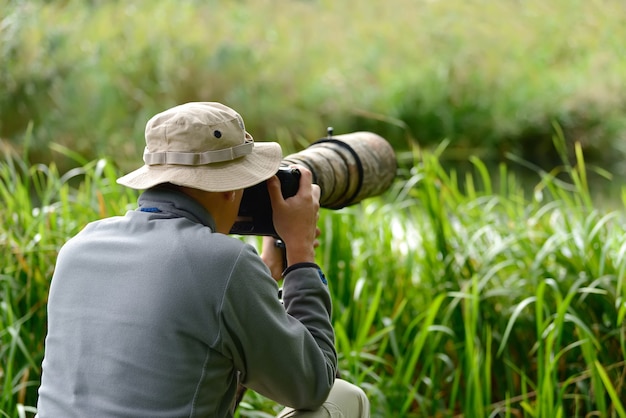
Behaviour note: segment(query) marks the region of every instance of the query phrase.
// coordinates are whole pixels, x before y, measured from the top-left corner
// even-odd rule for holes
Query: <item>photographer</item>
[[[122,185],[143,190],[137,209],[122,216],[93,222],[66,243],[59,253],[48,300],[48,330],[38,406],[38,417],[233,417],[238,384],[242,385],[288,407],[279,416],[369,417],[367,398],[359,388],[336,378],[337,361],[331,317],[331,300],[324,275],[315,262],[320,189],[312,183],[311,172],[302,166],[298,194],[284,200],[276,174],[282,158],[278,143],[254,143],[237,111],[215,102],[195,102],[177,106],[154,116],[146,125],[145,165],[117,180]],[[265,236],[262,257],[252,246],[227,235],[235,222],[244,189],[266,180],[272,206],[274,227],[286,246],[287,268],[283,271],[282,251],[273,245],[273,239]],[[283,279],[283,303],[279,300],[277,280]]]

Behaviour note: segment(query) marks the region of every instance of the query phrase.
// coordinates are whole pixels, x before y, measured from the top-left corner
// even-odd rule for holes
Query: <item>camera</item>
[[[277,235],[273,225],[271,201],[267,188],[266,180],[260,183],[245,189],[240,206],[237,220],[229,233],[243,235]],[[298,192],[300,177],[300,171],[286,166],[281,166],[276,174],[280,181],[282,194],[285,199],[294,195]]]
[[[329,209],[338,209],[355,204],[366,198],[378,195],[387,190],[395,178],[397,167],[395,152],[389,143],[379,135],[364,131],[334,136],[329,127],[327,137],[317,140],[302,151],[283,158],[281,166],[276,174],[280,181],[282,194],[285,199],[297,194],[301,173],[289,166],[298,165],[306,167],[312,172],[313,182],[320,187],[320,206]],[[278,237],[273,225],[271,203],[265,181],[244,190],[238,217],[230,233],[242,235],[268,235]]]

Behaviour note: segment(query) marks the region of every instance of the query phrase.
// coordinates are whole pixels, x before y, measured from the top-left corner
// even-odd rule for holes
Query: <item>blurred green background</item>
[[[549,168],[557,159],[551,140],[557,125],[570,145],[579,140],[588,160],[621,173],[626,129],[626,2],[598,0],[502,0],[399,0],[362,2],[321,0],[195,1],[96,1],[1,1],[0,52],[0,139],[18,149],[29,134],[31,158],[46,162],[55,158],[62,167],[73,163],[49,147],[52,143],[67,147],[88,158],[103,156],[113,159],[125,170],[137,167],[143,147],[143,129],[148,118],[161,110],[188,101],[221,101],[240,111],[255,139],[280,141],[286,153],[300,149],[325,134],[328,125],[338,133],[369,129],[387,138],[399,151],[413,144],[428,148],[448,138],[450,144],[444,158],[464,161],[470,153],[495,162],[510,153]]]

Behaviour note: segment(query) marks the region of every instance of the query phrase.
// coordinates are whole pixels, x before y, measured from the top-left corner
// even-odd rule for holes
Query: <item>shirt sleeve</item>
[[[337,368],[337,356],[334,344],[334,333],[331,320],[331,299],[327,287],[321,279],[321,271],[315,267],[302,267],[287,273],[283,289],[284,307],[278,298],[278,288],[269,271],[252,246],[245,245],[233,267],[221,311],[223,327],[222,341],[223,349],[231,355],[237,368],[242,374],[242,383],[247,387],[283,405],[299,409],[315,409],[325,401],[334,382]]]

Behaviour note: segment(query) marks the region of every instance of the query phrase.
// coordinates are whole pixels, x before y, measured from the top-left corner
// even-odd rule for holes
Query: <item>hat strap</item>
[[[196,153],[174,152],[149,152],[147,148],[144,151],[143,160],[148,165],[171,164],[195,166],[219,162],[228,161],[250,154],[254,146],[254,142],[251,141],[229,148],[218,150],[214,150]]]

